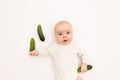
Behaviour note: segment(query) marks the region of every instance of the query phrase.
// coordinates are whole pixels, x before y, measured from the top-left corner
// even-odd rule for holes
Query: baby
[[[85,52],[76,45],[74,45],[72,41],[73,39],[73,33],[72,26],[69,22],[65,21],[62,21],[58,22],[55,26],[54,30],[56,39],[56,40],[57,41],[51,44],[47,47],[45,49],[46,52],[44,54],[51,57],[53,61],[55,67],[56,79],[54,80],[82,80],[82,79],[78,73],[77,72],[77,68],[81,66],[81,72],[86,72],[87,70],[87,62],[85,54]],[[40,54],[38,50],[33,50],[35,51],[29,52],[30,56],[38,56]]]

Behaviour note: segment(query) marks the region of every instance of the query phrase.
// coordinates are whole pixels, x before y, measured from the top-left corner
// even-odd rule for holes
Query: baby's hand
[[[82,80],[82,79],[79,75],[76,80]]]
[[[33,56],[38,56],[39,55],[39,51],[38,50],[34,50],[28,53],[30,54],[28,55]]]
[[[83,72],[83,73],[87,71],[87,64],[83,63],[81,65],[81,72]]]

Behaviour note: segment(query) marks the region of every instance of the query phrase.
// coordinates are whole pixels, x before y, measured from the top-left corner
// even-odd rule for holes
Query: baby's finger
[[[34,52],[33,54],[31,51],[30,56],[34,56]]]
[[[31,54],[34,56],[36,56],[36,54]]]
[[[39,51],[37,50],[36,49],[35,56],[38,56],[39,55]]]
[[[34,56],[33,52],[32,54],[31,52],[31,56]]]
[[[33,53],[29,52],[29,55],[32,56],[32,54]]]
[[[82,71],[83,73],[87,71],[88,70],[84,69]]]
[[[37,57],[39,54],[36,54]]]

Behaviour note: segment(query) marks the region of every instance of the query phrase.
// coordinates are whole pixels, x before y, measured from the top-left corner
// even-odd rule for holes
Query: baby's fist
[[[28,53],[30,54],[28,55],[33,56],[38,56],[39,55],[39,51],[38,50],[34,50]]]
[[[87,64],[83,63],[81,65],[81,72],[84,72],[82,73],[87,72]]]

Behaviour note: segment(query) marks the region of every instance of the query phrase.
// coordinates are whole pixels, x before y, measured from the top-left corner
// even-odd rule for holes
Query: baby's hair
[[[55,27],[59,25],[62,25],[67,24],[71,25],[70,22],[63,20],[58,22],[57,23],[55,26]]]
[[[63,20],[58,22],[57,22],[55,26],[54,30],[56,30],[56,27],[60,25],[70,25],[72,27],[71,23],[67,21]]]

